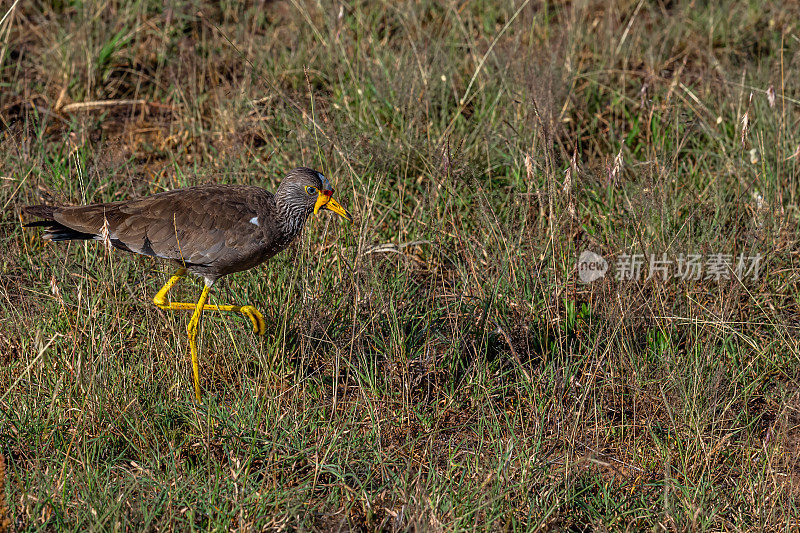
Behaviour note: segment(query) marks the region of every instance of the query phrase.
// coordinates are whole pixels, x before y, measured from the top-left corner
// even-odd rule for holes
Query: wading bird
[[[323,209],[329,210],[352,222],[351,214],[332,198],[333,188],[323,173],[307,168],[298,168],[291,171],[273,194],[259,187],[239,185],[206,185],[174,190],[132,200],[81,206],[62,207],[39,205],[24,207],[23,212],[40,219],[25,225],[45,227],[43,238],[52,241],[77,240],[101,240],[125,251],[171,260],[181,266],[154,297],[154,304],[164,310],[194,310],[187,329],[191,353],[195,395],[199,403],[201,398],[199,376],[197,337],[200,318],[203,311],[229,311],[241,313],[250,319],[256,334],[264,335],[266,327],[262,314],[252,305],[206,305],[211,286],[222,276],[249,269],[267,260],[287,247],[300,233],[309,215]],[[204,278],[205,285],[196,304],[167,301],[167,292],[188,272]]]

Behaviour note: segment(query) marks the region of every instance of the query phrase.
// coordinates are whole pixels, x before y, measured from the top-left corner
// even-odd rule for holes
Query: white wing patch
[[[257,215],[249,220],[250,223],[256,225],[256,226],[260,226],[259,221]]]

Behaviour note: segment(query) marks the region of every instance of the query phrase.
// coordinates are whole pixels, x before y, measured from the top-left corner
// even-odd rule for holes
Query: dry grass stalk
[[[613,164],[609,166],[608,171],[608,181],[611,183],[616,183],[618,178],[620,177],[620,174],[623,163],[623,153],[622,153],[625,142],[624,138],[620,144],[620,148],[614,159]]]
[[[6,466],[4,456],[0,453],[0,533],[4,533],[11,530],[11,524],[10,513],[7,505],[5,487],[5,478]]]
[[[770,108],[774,108],[776,100],[776,93],[773,85],[770,85],[767,90],[766,95],[767,93],[768,103]]]
[[[116,106],[144,106],[161,109],[172,110],[172,106],[156,102],[152,102],[142,99],[122,99],[118,100],[105,100],[97,101],[77,102],[58,107],[59,101],[54,109],[65,113],[88,111]]]
[[[750,127],[750,120],[749,116],[751,103],[753,98],[753,93],[751,92],[749,97],[747,109],[741,121],[741,144],[744,149],[746,143]]]
[[[107,218],[104,217],[104,222],[100,230],[101,241],[106,252],[107,253],[111,252],[113,248],[111,241],[109,229],[109,224]]]

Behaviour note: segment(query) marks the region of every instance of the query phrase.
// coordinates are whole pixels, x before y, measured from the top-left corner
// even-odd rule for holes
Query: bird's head
[[[302,209],[305,214],[312,212],[316,214],[322,209],[327,209],[352,222],[352,217],[348,211],[332,198],[334,192],[331,183],[322,173],[309,168],[301,167],[291,171],[281,183],[276,194],[281,200],[284,205],[291,209]]]

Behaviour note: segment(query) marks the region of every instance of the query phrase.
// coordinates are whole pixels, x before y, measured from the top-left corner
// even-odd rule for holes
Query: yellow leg
[[[199,368],[197,340],[200,318],[204,310],[213,311],[240,312],[251,320],[255,334],[264,335],[266,330],[266,324],[262,314],[252,306],[220,305],[212,305],[206,304],[211,287],[210,283],[205,285],[197,303],[169,302],[166,297],[168,292],[186,273],[186,268],[180,268],[157,293],[153,300],[154,304],[164,310],[190,310],[194,311],[187,328],[192,362],[195,395],[198,403],[202,402],[199,381]]]
[[[186,273],[186,268],[180,268],[167,282],[158,292],[153,299],[155,305],[162,309],[170,309],[170,303],[165,299],[168,292]]]
[[[204,309],[211,287],[207,284],[203,289],[187,328],[191,354],[194,382],[194,389],[197,402],[201,403],[201,397],[199,379],[199,368],[197,342],[196,339],[199,327],[200,318]]]
[[[263,337],[266,330],[266,323],[261,313],[254,307],[250,305],[241,306],[233,305],[204,305],[203,310],[209,311],[235,312],[240,313],[249,318],[253,326],[253,332]],[[180,268],[167,282],[158,292],[153,299],[155,305],[164,310],[196,310],[196,304],[192,303],[176,302],[170,302],[165,298],[168,292],[186,273],[186,268]]]

